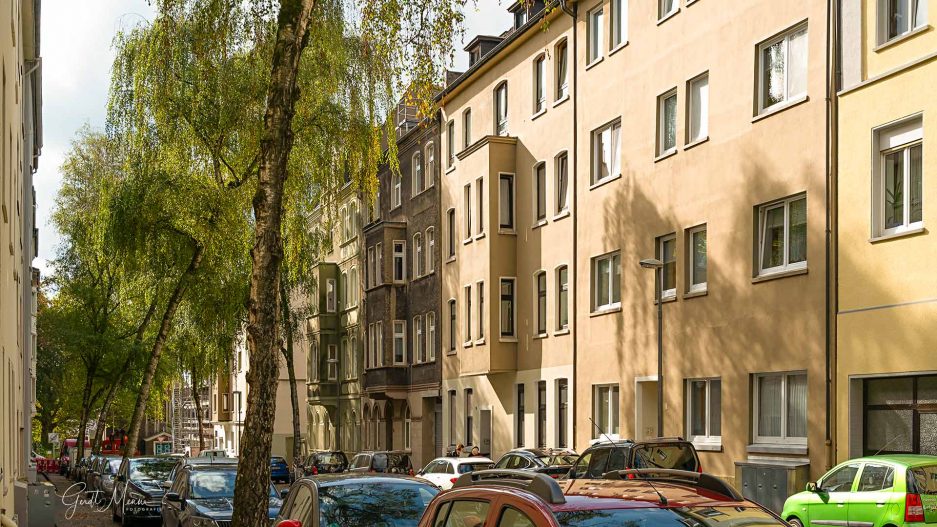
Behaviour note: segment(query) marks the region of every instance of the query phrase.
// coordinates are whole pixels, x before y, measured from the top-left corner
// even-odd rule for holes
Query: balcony
[[[335,313],[320,313],[309,318],[309,328],[312,333],[333,332],[337,332],[339,325],[339,314]]]
[[[392,366],[367,370],[364,374],[364,389],[371,397],[380,398],[389,391],[407,391],[410,381],[410,368],[407,366]]]

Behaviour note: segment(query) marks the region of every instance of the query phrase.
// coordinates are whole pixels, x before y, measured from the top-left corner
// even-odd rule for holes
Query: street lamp
[[[662,307],[662,290],[663,274],[662,272],[664,264],[658,259],[644,259],[639,262],[642,268],[655,270],[655,294],[657,306],[657,348],[658,353],[657,368],[657,435],[663,438],[663,373],[662,369],[663,355],[662,332],[663,334]]]

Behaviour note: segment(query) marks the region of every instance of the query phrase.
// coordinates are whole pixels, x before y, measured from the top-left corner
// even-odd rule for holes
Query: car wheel
[[[788,519],[788,523],[793,527],[804,527],[803,524],[799,518],[795,517],[792,517]]]

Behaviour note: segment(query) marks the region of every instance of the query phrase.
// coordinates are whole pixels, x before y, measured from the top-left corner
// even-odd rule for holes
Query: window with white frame
[[[483,340],[485,337],[485,326],[484,322],[485,318],[485,313],[484,309],[485,301],[485,289],[483,281],[478,281],[476,285],[478,300],[477,304],[478,308],[478,340]]]
[[[754,376],[754,438],[756,443],[793,444],[806,444],[807,428],[807,374],[803,372],[759,374]]]
[[[394,365],[402,365],[406,363],[406,321],[396,320],[393,323],[393,361]]]
[[[392,175],[391,204],[392,209],[400,206],[402,202],[402,176],[399,174]]]
[[[382,243],[377,243],[375,247],[376,259],[375,284],[379,285],[383,284],[383,248]]]
[[[483,235],[485,230],[484,211],[485,203],[488,201],[484,191],[484,179],[479,177],[476,181],[477,203],[477,235]]]
[[[455,124],[454,120],[450,120],[447,125],[447,166],[451,167],[454,165],[456,157],[455,146]]]
[[[396,283],[404,283],[406,280],[406,245],[404,240],[395,240],[393,243],[393,281]]]
[[[675,13],[679,10],[679,0],[658,0],[658,20],[661,20]]]
[[[456,255],[457,237],[456,225],[455,209],[451,207],[447,212],[448,249],[448,257],[453,259]]]
[[[423,157],[421,152],[418,151],[413,154],[411,161],[412,186],[411,195],[415,196],[424,190],[425,179],[424,178],[424,172]]]
[[[615,252],[592,258],[592,283],[593,311],[600,311],[620,307],[621,295],[620,252]]]
[[[556,330],[564,330],[568,329],[569,315],[569,294],[568,271],[568,267],[564,265],[557,268],[556,273]]]
[[[569,188],[568,165],[568,154],[564,152],[556,156],[556,208],[555,213],[558,214],[568,211],[569,203]]]
[[[557,405],[556,410],[556,426],[557,448],[566,448],[568,443],[567,438],[567,428],[569,409],[569,399],[568,380],[564,378],[556,380],[556,391],[557,395],[556,400]]]
[[[526,413],[525,408],[525,386],[522,382],[516,385],[516,438],[515,447],[520,448],[525,447],[525,430],[526,426],[525,421],[525,417]]]
[[[535,59],[533,72],[534,78],[533,109],[535,114],[545,110],[546,106],[545,81],[545,69],[546,67],[545,56],[542,54]]]
[[[420,232],[413,235],[413,269],[415,277],[422,277],[425,273],[425,266],[424,249],[422,235]]]
[[[663,264],[659,279],[662,279],[661,290],[662,298],[667,299],[675,298],[676,294],[676,236],[672,234],[657,238],[657,257]]]
[[[673,89],[659,96],[657,108],[658,113],[657,144],[658,148],[657,155],[660,156],[676,152],[677,142],[677,90]]]
[[[707,269],[708,265],[707,250],[707,229],[705,224],[697,227],[692,228],[687,231],[687,239],[688,249],[687,253],[688,287],[689,292],[699,292],[706,291],[707,287]]]
[[[463,149],[467,148],[471,145],[472,129],[472,120],[471,109],[466,109],[463,113]]]
[[[721,378],[712,379],[687,379],[686,384],[686,397],[687,435],[690,440],[697,443],[712,444],[721,444]]]
[[[334,381],[338,379],[338,349],[336,345],[330,344],[327,349],[327,380]]]
[[[878,163],[873,168],[873,236],[886,236],[916,230],[923,227],[923,132],[921,116],[915,116],[883,129],[875,131]]]
[[[342,220],[342,242],[348,241],[351,237],[350,217],[349,213],[349,209],[346,207],[342,207],[340,213]]]
[[[379,351],[376,342],[377,336],[376,323],[372,323],[367,326],[366,363],[366,368],[375,368],[378,364],[377,355]]]
[[[358,279],[357,267],[352,267],[349,272],[349,282],[348,286],[349,292],[349,296],[348,303],[349,307],[354,307],[358,305],[359,289],[360,285]]]
[[[353,354],[354,352],[351,339],[346,338],[342,340],[342,359],[345,379],[350,379],[354,377],[355,373],[354,369]]]
[[[464,187],[464,218],[465,240],[472,240],[472,201],[471,184],[466,184]]]
[[[709,74],[707,72],[688,81],[687,86],[687,143],[694,143],[706,139],[708,135],[709,93]]]
[[[535,222],[545,221],[547,213],[546,163],[538,163],[534,169],[534,202]]]
[[[464,314],[465,318],[464,324],[465,330],[465,343],[470,344],[472,340],[472,289],[471,284],[464,286],[465,312]]]
[[[556,70],[556,87],[555,100],[563,99],[569,95],[568,86],[568,45],[565,39],[557,44],[555,54],[556,60],[555,64]]]
[[[433,142],[429,142],[424,148],[424,160],[425,164],[424,177],[424,190],[433,186],[435,181],[435,147]]]
[[[349,205],[349,218],[350,232],[349,239],[354,238],[357,234],[358,230],[359,222],[358,208],[357,201],[353,200]]]
[[[807,78],[808,42],[807,25],[803,24],[758,45],[759,66],[758,73],[758,105],[759,113],[785,103],[796,101],[806,96],[807,90]]]
[[[449,337],[449,352],[453,353],[456,351],[457,337],[457,307],[455,299],[450,299],[448,304],[449,310],[449,325],[448,329]]]
[[[424,336],[423,321],[422,316],[418,315],[413,318],[413,350],[416,361],[421,363],[426,361],[425,350],[423,336]]]
[[[535,300],[536,324],[537,335],[542,336],[547,334],[547,279],[546,272],[542,271],[535,274],[534,283],[536,295]]]
[[[427,312],[424,318],[425,321],[426,333],[425,347],[426,351],[426,359],[433,362],[436,358],[436,350],[437,344],[436,333],[437,335],[436,326],[436,317],[435,312]]]
[[[759,207],[758,265],[759,275],[807,268],[807,215],[805,195],[801,195],[770,203]]]
[[[508,92],[507,81],[500,83],[496,89],[494,94],[495,124],[495,135],[504,136],[508,135]]]
[[[367,249],[367,255],[366,278],[366,288],[370,288],[375,286],[376,284],[375,274],[376,270],[375,263],[375,248],[372,246]]]
[[[411,434],[412,426],[411,415],[409,406],[406,405],[404,415],[404,448],[408,451],[411,447]]]
[[[612,436],[619,435],[619,384],[593,385],[593,420],[596,425],[593,429],[593,438],[598,438],[605,434]]]
[[[514,178],[513,174],[502,174],[499,175],[499,229],[507,231],[512,231],[515,229],[514,210],[515,203],[514,198]]]
[[[610,0],[610,16],[611,20],[610,35],[610,40],[609,45],[610,49],[614,49],[626,42],[627,42],[628,6],[628,0]]]
[[[500,278],[500,336],[510,338],[516,336],[516,329],[515,322],[516,312],[515,299],[516,291],[515,287],[516,283],[516,279],[512,277],[510,278]]]
[[[340,288],[339,303],[339,308],[343,310],[348,308],[350,304],[349,297],[349,289],[348,272],[342,272],[340,276],[340,280],[339,284]]]
[[[425,235],[426,247],[426,253],[424,270],[427,274],[434,272],[435,248],[435,231],[434,227],[428,227]]]
[[[320,376],[320,370],[319,343],[317,338],[313,335],[309,335],[309,340],[310,344],[309,347],[310,351],[309,360],[309,365],[308,370],[310,371],[312,380],[318,381]]]
[[[907,34],[916,29],[926,26],[927,22],[927,8],[928,0],[877,0],[879,17],[879,45]]]
[[[331,313],[336,312],[337,306],[337,293],[336,280],[331,278],[326,279],[326,312]]]
[[[620,148],[621,124],[619,119],[592,132],[592,168],[591,181],[593,185],[620,176]]]
[[[587,16],[588,24],[588,51],[587,62],[591,64],[603,56],[603,40],[604,18],[602,6],[601,6],[589,12]]]

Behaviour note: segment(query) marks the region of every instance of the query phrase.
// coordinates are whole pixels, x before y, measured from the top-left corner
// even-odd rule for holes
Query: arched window
[[[425,173],[425,188],[429,188],[434,185],[435,173],[435,152],[434,143],[430,142],[424,147]]]
[[[428,274],[434,271],[435,247],[435,231],[433,226],[426,229],[426,258],[425,269]]]
[[[556,81],[555,94],[555,100],[561,100],[569,95],[568,86],[567,63],[568,65],[567,41],[564,39],[556,45],[555,58],[555,77]]]
[[[413,154],[411,163],[412,183],[412,188],[411,195],[415,196],[423,191],[425,182],[424,176],[423,157],[421,152],[418,151]]]
[[[413,235],[413,264],[414,268],[413,271],[415,276],[418,277],[423,276],[426,272],[426,263],[424,257],[424,249],[422,235],[420,232]]]
[[[495,135],[504,136],[508,135],[508,91],[507,80],[498,85],[494,92],[495,128]]]
[[[372,449],[373,447],[371,441],[370,433],[371,429],[370,416],[371,413],[369,408],[366,404],[363,410],[363,424],[364,432],[362,436],[365,449]]]
[[[394,174],[392,177],[391,202],[391,209],[395,208],[401,205],[402,201],[402,176],[399,174]]]

